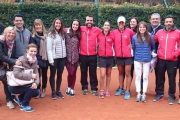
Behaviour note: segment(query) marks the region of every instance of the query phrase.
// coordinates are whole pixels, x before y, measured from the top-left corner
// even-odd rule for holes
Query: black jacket
[[[48,60],[42,60],[42,56],[39,55],[40,47],[40,41],[41,41],[39,37],[37,36],[34,37],[33,36],[30,42],[31,43],[33,43],[37,45],[38,47],[38,51],[36,56],[38,61],[38,65],[41,67],[47,67],[49,64]]]
[[[148,25],[147,30],[148,28],[148,32],[152,34],[153,30],[152,26],[150,25]],[[155,33],[152,35],[156,34],[157,31],[164,28],[163,24],[162,26],[161,24],[159,27],[155,29]],[[159,44],[157,41],[155,44],[156,53],[159,45]]]
[[[5,62],[9,64],[9,66],[13,66],[15,63],[16,61],[17,60],[13,59],[14,58],[15,48],[14,46],[12,52],[10,59],[8,56],[8,49],[6,44],[5,41],[0,40],[0,66],[4,65],[3,64],[3,62]]]

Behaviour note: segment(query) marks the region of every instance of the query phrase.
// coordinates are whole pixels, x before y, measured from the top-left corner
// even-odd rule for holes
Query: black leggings
[[[50,66],[50,84],[52,92],[55,92],[55,75],[57,70],[57,74],[56,87],[56,92],[59,92],[60,90],[60,88],[62,80],[62,74],[64,69],[65,63],[65,58],[57,58],[59,59],[54,59],[54,66]]]

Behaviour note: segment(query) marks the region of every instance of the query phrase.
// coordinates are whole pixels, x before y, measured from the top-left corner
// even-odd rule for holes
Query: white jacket
[[[46,38],[47,40],[47,51],[48,59],[49,63],[54,63],[54,59],[63,58],[67,57],[66,56],[66,52],[65,39],[62,38],[60,34],[56,33],[56,37],[54,38],[52,38],[50,34],[51,34],[50,32]]]

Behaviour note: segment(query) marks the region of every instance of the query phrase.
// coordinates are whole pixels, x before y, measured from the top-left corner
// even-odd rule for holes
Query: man
[[[23,15],[19,14],[15,14],[13,17],[13,22],[15,26],[17,33],[15,40],[16,49],[15,52],[15,58],[17,58],[25,54],[27,46],[28,45],[31,38],[31,32],[23,26],[24,24],[24,20]]]
[[[164,27],[165,26],[161,25],[160,21],[161,23],[161,18],[159,13],[154,13],[151,15],[150,22],[152,24],[148,25],[148,32],[152,34],[151,35],[157,34],[156,33],[157,31],[164,28]],[[155,79],[157,85],[158,77],[158,66],[156,66],[154,70],[155,70]],[[156,53],[159,46],[159,42],[157,42],[155,43]],[[156,93],[156,89],[155,87],[155,91]]]
[[[159,30],[154,36],[155,41],[158,42],[159,42],[158,55],[158,78],[159,78],[156,85],[156,92],[157,96],[152,100],[155,101],[164,100],[164,90],[165,74],[166,69],[167,71],[169,82],[169,103],[170,105],[174,104],[175,97],[176,83],[175,81],[177,69],[177,57],[179,56],[180,52],[180,32],[176,28],[174,25],[174,20],[173,16],[169,15],[165,17],[164,24],[165,25],[164,29]]]
[[[85,25],[87,26],[81,26],[81,32],[80,49],[80,57],[79,57],[81,73],[81,82],[83,93],[82,91],[83,95],[89,94],[88,93],[88,83],[87,78],[88,66],[89,68],[90,83],[91,89],[91,93],[96,96],[98,95],[97,90],[98,90],[97,87],[98,83],[97,76],[96,70],[97,72],[97,55],[96,51],[97,47],[97,37],[101,32],[102,31],[98,28],[93,26],[94,22],[93,21],[93,16],[91,15],[87,15],[85,19]]]
[[[2,34],[5,28],[5,27],[1,22],[0,24],[0,36]]]

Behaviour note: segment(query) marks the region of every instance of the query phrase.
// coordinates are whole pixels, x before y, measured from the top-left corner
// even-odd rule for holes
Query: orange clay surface
[[[115,67],[112,71],[112,80],[110,86],[110,90],[111,96],[100,100],[98,96],[93,96],[89,91],[88,95],[82,95],[80,80],[80,70],[78,67],[77,74],[77,79],[75,87],[76,95],[74,98],[65,95],[67,84],[67,72],[65,67],[63,75],[63,80],[61,86],[61,91],[65,97],[65,99],[61,99],[53,100],[51,98],[51,92],[49,82],[47,88],[47,94],[46,98],[41,99],[34,99],[33,97],[30,103],[30,106],[35,109],[35,112],[29,113],[20,111],[19,105],[15,104],[16,109],[9,109],[6,105],[5,96],[3,92],[3,84],[0,85],[0,97],[1,101],[0,110],[0,120],[180,120],[180,105],[177,104],[178,96],[179,92],[178,91],[178,84],[176,86],[176,99],[174,105],[168,105],[168,79],[166,74],[165,93],[165,100],[157,102],[153,102],[153,98],[156,96],[154,91],[155,87],[155,83],[154,72],[150,73],[148,90],[147,95],[147,103],[138,102],[134,102],[136,97],[134,78],[131,87],[131,96],[130,100],[124,100],[124,95],[119,96],[115,96],[115,90],[118,86],[118,71]],[[99,80],[100,73],[98,68],[97,71],[98,78]],[[176,81],[178,82],[178,75],[177,73]]]

